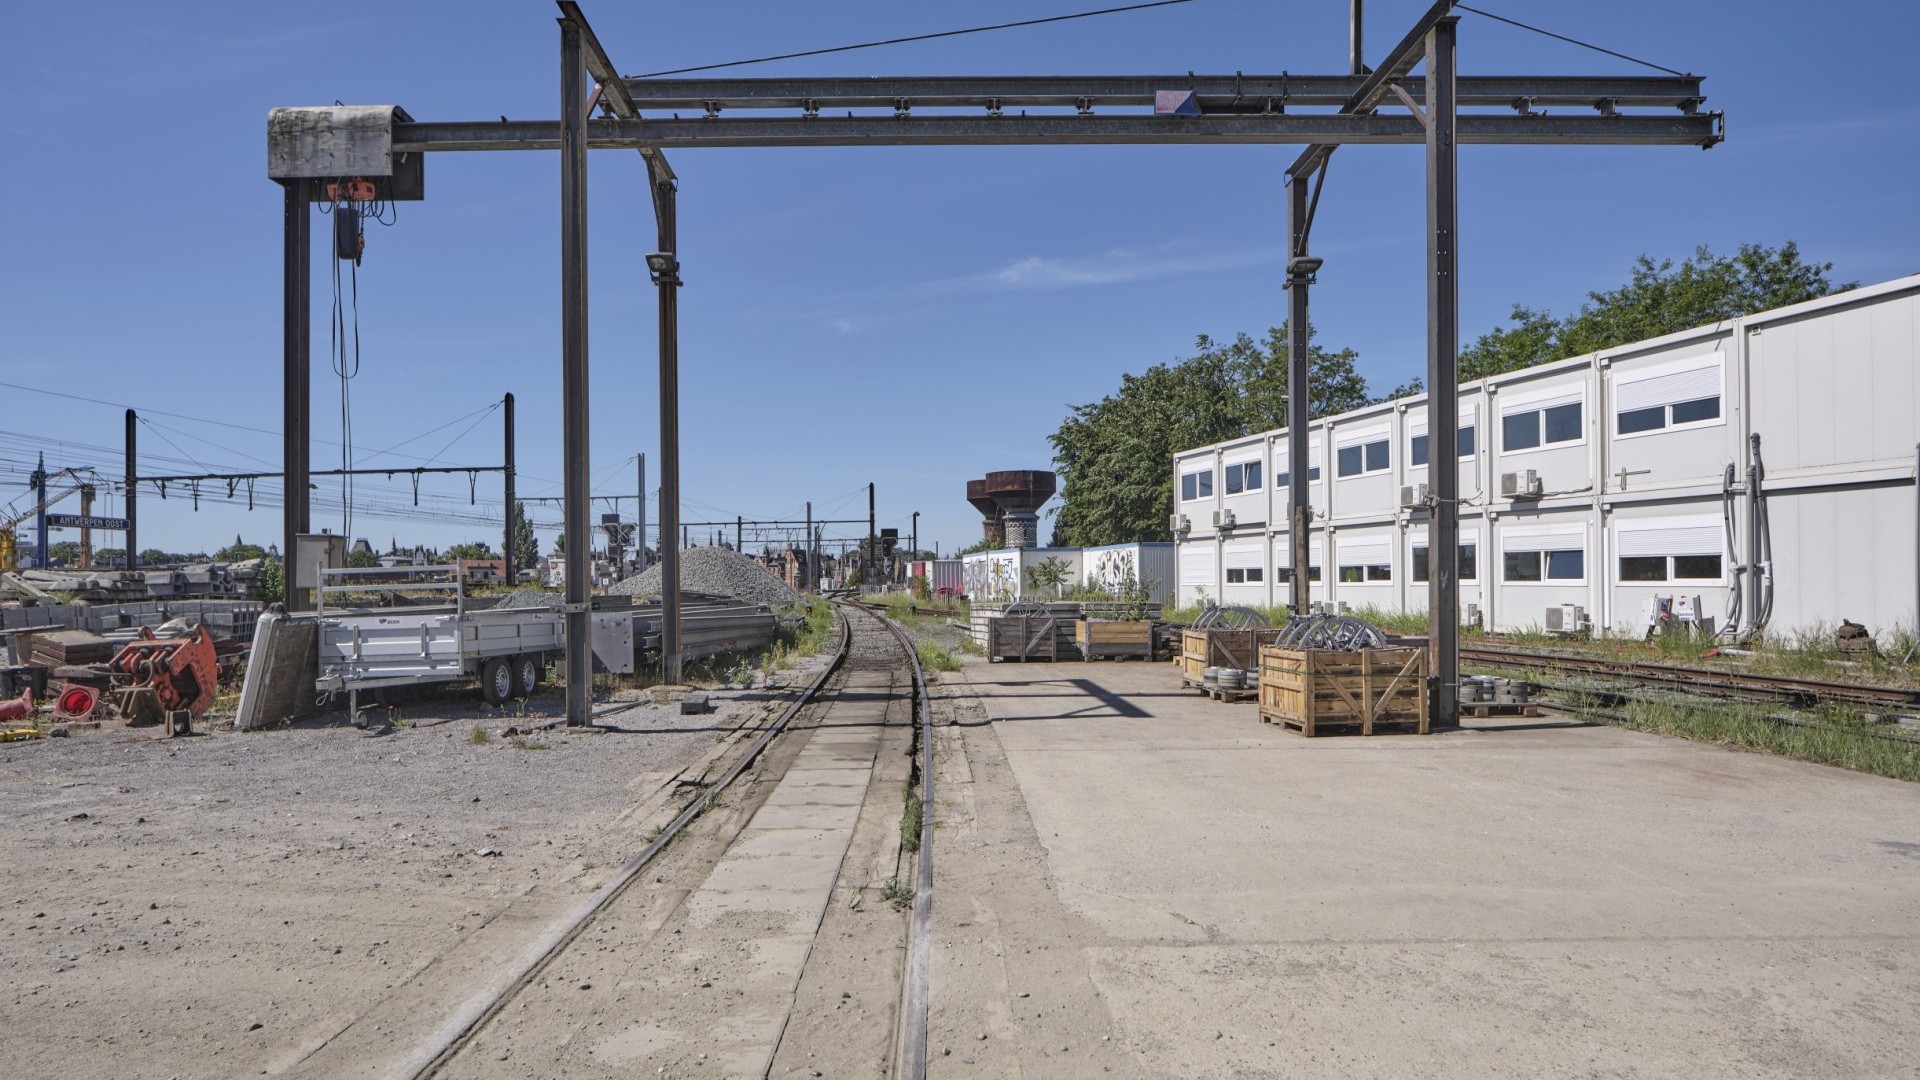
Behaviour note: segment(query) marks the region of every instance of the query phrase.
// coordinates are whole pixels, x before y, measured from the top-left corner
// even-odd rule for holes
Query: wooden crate
[[[1058,657],[1058,620],[1050,616],[1002,616],[989,622],[987,653],[989,661],[1012,660],[1024,661],[1035,660],[1055,661]]]
[[[1084,659],[1119,658],[1148,659],[1152,654],[1153,623],[1143,620],[1116,620],[1080,619],[1075,624],[1075,640]]]
[[[1181,651],[1178,660],[1184,678],[1196,685],[1202,683],[1205,667],[1223,667],[1255,670],[1259,663],[1259,650],[1276,639],[1279,629],[1228,629],[1222,628],[1194,629],[1188,628],[1181,633]]]
[[[1400,647],[1352,651],[1310,650],[1300,651],[1268,646],[1260,649],[1260,717],[1263,722],[1278,723],[1312,737],[1330,728],[1372,735],[1380,725],[1409,725],[1419,734],[1429,733],[1426,681],[1428,655],[1425,647]]]

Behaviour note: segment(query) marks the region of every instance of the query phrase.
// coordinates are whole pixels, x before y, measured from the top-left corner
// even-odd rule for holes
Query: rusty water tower
[[[982,480],[968,482],[968,500],[985,517],[984,534],[996,547],[1027,548],[1038,546],[1038,509],[1056,492],[1056,475],[1045,470],[1013,470],[988,473]]]

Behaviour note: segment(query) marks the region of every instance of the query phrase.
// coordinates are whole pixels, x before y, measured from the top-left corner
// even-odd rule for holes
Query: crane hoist
[[[62,469],[46,478],[48,488],[66,481],[64,485],[24,511],[18,513],[0,507],[0,571],[18,569],[18,549],[16,529],[19,525],[73,495],[91,491],[101,481],[92,468],[70,468]],[[44,564],[45,552],[40,557]]]

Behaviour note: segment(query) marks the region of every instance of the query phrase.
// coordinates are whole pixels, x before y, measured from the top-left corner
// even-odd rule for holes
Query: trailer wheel
[[[483,698],[488,704],[495,706],[503,705],[513,696],[514,684],[514,672],[506,657],[496,657],[487,661],[481,670],[480,685]]]
[[[541,682],[545,666],[542,657],[530,654],[517,658],[514,664],[515,679],[517,695],[523,698],[530,698],[537,690]]]

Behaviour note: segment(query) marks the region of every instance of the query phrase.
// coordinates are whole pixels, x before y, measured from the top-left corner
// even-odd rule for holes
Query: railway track
[[[929,965],[927,935],[932,883],[931,761],[927,689],[911,640],[896,624],[864,606],[837,601],[842,635],[830,663],[728,766],[590,897],[539,935],[518,959],[493,974],[432,1036],[384,1074],[414,1080],[541,1074],[615,1075],[671,1069],[674,1075],[762,1075],[831,1056],[835,1039],[877,1050],[840,1074],[924,1077]],[[861,1032],[848,1040],[845,983],[852,916],[883,855],[899,876],[885,891],[897,904],[901,880],[912,878],[912,902],[902,938],[898,916],[876,903],[866,910],[899,958],[898,987],[874,987],[874,1004],[860,1011]],[[897,837],[900,805],[873,798],[874,793],[897,792],[889,768],[922,799],[919,844],[908,871],[897,869],[904,852],[873,852],[872,836]],[[630,992],[586,1022],[574,1006],[582,999],[553,989],[609,985]],[[689,1003],[687,991],[647,985],[674,969],[689,968],[701,991],[724,987]],[[602,1024],[628,1024],[626,1035],[588,1043]],[[755,883],[769,866],[798,867],[771,885]],[[894,760],[882,747],[912,752],[912,770]],[[726,958],[744,955],[752,961],[729,969]],[[864,963],[877,949],[868,944],[856,959]],[[906,731],[893,718],[906,712]]]
[[[1648,686],[1726,698],[1811,708],[1832,704],[1846,704],[1887,711],[1905,712],[1920,709],[1920,690],[1734,671],[1678,664],[1632,660],[1615,660],[1573,653],[1547,651],[1485,644],[1460,647],[1463,664],[1506,670],[1590,675]]]

